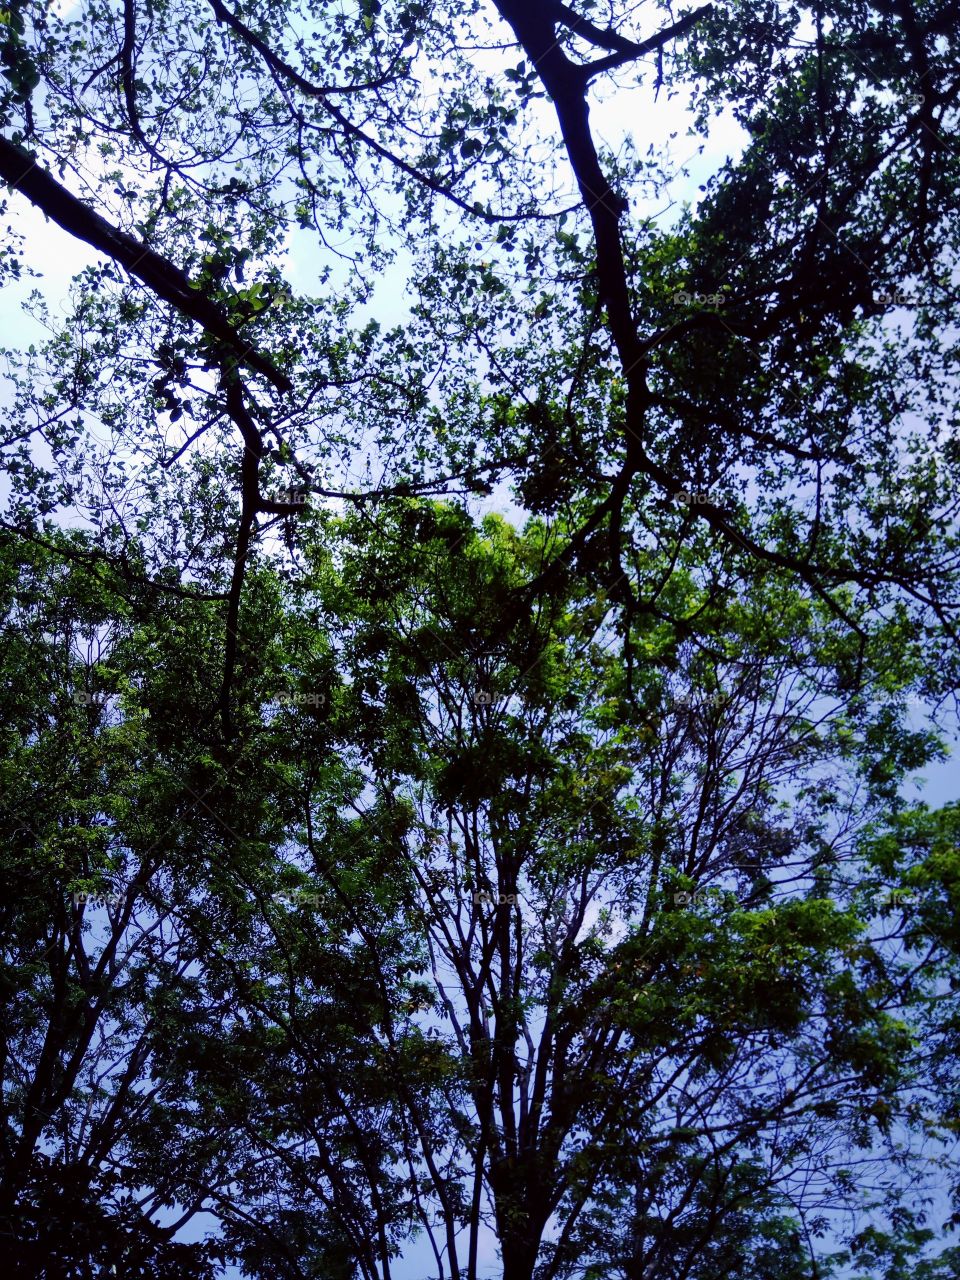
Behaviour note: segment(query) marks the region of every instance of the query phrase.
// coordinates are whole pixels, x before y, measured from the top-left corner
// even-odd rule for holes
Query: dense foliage
[[[0,417],[2,654],[3,1102],[0,1234],[24,1276],[450,1277],[790,1280],[944,1280],[957,1269],[960,1004],[960,808],[908,801],[907,781],[942,756],[958,681],[957,195],[960,18],[948,3],[709,4],[678,14],[662,3],[150,0],[13,1],[0,11],[0,176],[8,185],[0,278],[19,292],[44,264],[30,246],[41,215],[90,250],[66,300],[30,293],[25,310],[47,337],[7,350]]]

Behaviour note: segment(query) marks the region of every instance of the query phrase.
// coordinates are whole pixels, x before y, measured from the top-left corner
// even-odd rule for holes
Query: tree
[[[227,621],[229,678],[245,562],[263,517],[294,517],[300,505],[264,493],[270,436],[297,483],[330,492],[299,452],[329,457],[339,391],[365,384],[370,399],[347,437],[353,454],[367,426],[389,464],[378,493],[400,487],[441,488],[446,477],[512,476],[523,495],[548,512],[577,492],[584,515],[544,579],[603,549],[627,617],[644,603],[631,556],[652,535],[682,541],[691,525],[706,524],[730,553],[791,570],[807,591],[834,603],[849,581],[878,609],[903,598],[953,636],[955,548],[943,528],[954,516],[956,457],[942,430],[951,420],[952,345],[937,334],[953,312],[955,154],[948,143],[959,83],[949,43],[951,7],[833,5],[757,17],[753,6],[701,7],[639,42],[625,33],[619,11],[607,27],[554,0],[522,5],[366,6],[350,18],[279,6],[249,18],[218,1],[210,5],[84,10],[70,21],[18,4],[5,28],[9,77],[1,173],[50,217],[106,254],[109,265],[88,283],[108,300],[83,299],[74,327],[92,323],[118,378],[107,388],[85,368],[38,391],[32,367],[23,412],[62,451],[62,419],[79,409],[103,419],[135,456],[156,438],[152,416],[193,417],[183,449],[226,421],[243,444]],[[742,156],[710,179],[702,202],[672,226],[626,221],[630,186],[665,181],[666,158],[621,167],[599,153],[590,128],[588,93],[654,56],[672,59],[671,86],[691,74],[702,129],[718,107],[732,111],[752,136]],[[325,235],[329,226],[354,245],[355,288],[404,241],[425,264],[422,322],[382,338],[335,337],[322,312],[343,321],[343,307],[295,301],[274,256],[292,219]],[[539,92],[553,102],[565,160],[528,156],[529,118]],[[571,165],[583,203],[572,231],[559,230],[548,193],[564,163]],[[121,207],[105,220],[23,150],[26,146],[78,171],[91,195]],[[497,82],[478,50],[487,30],[526,56]],[[34,478],[19,524],[69,497]],[[902,302],[916,310],[906,341],[881,323]],[[118,270],[131,272],[165,308],[120,290]],[[528,294],[510,283],[520,251],[538,284]],[[145,352],[158,373],[149,406],[141,398]],[[443,407],[425,390],[441,376],[450,398]],[[466,358],[449,360],[450,334],[460,332]],[[423,76],[444,86],[439,99],[417,89]],[[196,376],[201,363],[217,371],[217,390]],[[178,448],[147,450],[169,467]],[[516,340],[524,322],[536,325],[535,341]],[[379,233],[383,221],[400,223],[396,240]],[[397,416],[420,426],[398,439]],[[43,84],[43,119],[32,107]]]
[[[907,691],[927,676],[921,648],[896,619],[867,655],[869,681],[888,695],[871,701],[847,686],[858,642],[826,605],[813,610],[783,582],[698,584],[699,550],[673,569],[662,620],[650,619],[624,662],[602,586],[580,580],[504,632],[501,620],[549,556],[547,526],[535,522],[522,538],[499,518],[478,530],[456,508],[409,499],[374,543],[364,516],[327,522],[289,621],[279,616],[280,584],[258,579],[259,662],[239,672],[234,745],[227,756],[202,716],[204,684],[218,668],[217,621],[174,597],[166,615],[153,600],[140,627],[111,617],[112,581],[95,586],[85,562],[51,592],[52,552],[9,586],[28,607],[7,653],[15,671],[39,671],[9,715],[18,789],[4,792],[21,843],[9,853],[8,878],[24,887],[7,912],[8,988],[26,992],[8,1023],[7,1220],[13,1234],[80,1270],[100,1259],[148,1274],[182,1217],[206,1208],[223,1219],[220,1240],[188,1257],[198,1268],[233,1255],[254,1275],[382,1274],[417,1226],[435,1241],[438,1274],[476,1274],[482,1226],[495,1230],[509,1275],[564,1275],[583,1264],[628,1277],[654,1267],[800,1276],[838,1198],[852,1209],[869,1170],[871,1197],[896,1213],[897,1231],[851,1241],[880,1258],[923,1227],[915,1183],[927,1160],[908,1138],[950,1133],[953,1039],[940,985],[956,968],[950,920],[957,888],[949,813],[925,864],[914,852],[933,816],[902,810],[897,782],[936,750],[935,738],[904,727]],[[67,1236],[43,1206],[67,1181],[78,1186],[78,1229]],[[100,660],[79,668],[67,646],[99,627]],[[683,639],[668,618],[681,607],[698,613],[696,633]],[[75,894],[102,894],[101,915],[76,904]],[[941,1113],[923,1096],[937,1078]],[[174,1222],[150,1225],[172,1200]]]
[[[223,1248],[185,1246],[174,1238],[228,1178],[236,1153],[229,1131],[211,1127],[212,1113],[178,1088],[163,1066],[180,1036],[197,1041],[224,1009],[214,976],[224,935],[253,952],[255,936],[278,911],[302,911],[312,900],[295,868],[282,869],[270,853],[282,843],[284,757],[261,736],[257,746],[268,751],[271,767],[241,750],[227,754],[203,717],[205,687],[222,669],[222,646],[210,643],[217,616],[168,597],[129,599],[113,571],[85,558],[84,539],[73,535],[17,564],[9,538],[3,544],[4,773],[0,790],[5,835],[3,922],[4,1062],[2,1229],[5,1241],[26,1274],[87,1277],[116,1266],[125,1275],[212,1275]],[[270,641],[270,594],[262,597],[263,637]]]
[[[325,1275],[315,1252],[334,1243],[364,1276],[382,1276],[416,1224],[433,1243],[438,1275],[475,1273],[484,1226],[501,1242],[505,1276],[642,1275],[652,1267],[687,1274],[806,1276],[828,1224],[867,1202],[895,1215],[901,1229],[868,1247],[897,1251],[922,1221],[923,1201],[903,1180],[936,1176],[908,1134],[946,1134],[922,1098],[932,1043],[927,1015],[940,1006],[937,973],[953,971],[950,945],[925,950],[900,870],[860,845],[898,818],[897,776],[929,756],[933,739],[907,730],[894,708],[908,695],[888,657],[905,636],[896,624],[871,653],[871,679],[888,684],[889,700],[873,706],[841,686],[858,645],[826,606],[812,611],[780,584],[787,606],[775,612],[764,586],[732,584],[722,601],[705,605],[696,644],[655,621],[637,639],[633,691],[609,631],[611,602],[584,584],[503,634],[504,603],[540,570],[546,553],[544,525],[521,538],[499,519],[475,530],[455,509],[413,501],[372,547],[365,519],[351,519],[317,548],[312,582],[330,650],[303,684],[324,691],[326,739],[358,772],[350,809],[330,807],[326,755],[303,760],[293,844],[336,909],[318,937],[302,922],[283,948],[257,952],[251,983],[247,941],[231,949],[232,1009],[221,1021],[222,1054],[212,1062],[202,1042],[184,1041],[177,1062],[181,1092],[215,1102],[224,1129],[243,1132],[249,1147],[223,1214],[228,1237],[256,1274]],[[941,913],[957,892],[952,871],[928,882],[921,919]],[[266,1223],[257,1201],[269,1186],[279,1204]],[[671,590],[700,594],[681,568]]]
[[[953,812],[905,811],[897,786],[936,749],[932,735],[907,728],[906,697],[936,705],[955,688],[956,471],[954,374],[956,15],[947,4],[761,8],[732,2],[636,22],[629,6],[495,3],[228,6],[219,0],[128,1],[58,13],[13,3],[1,24],[0,175],[40,211],[103,255],[77,279],[68,317],[42,348],[11,354],[4,456],[11,487],[4,529],[27,563],[11,594],[11,671],[56,671],[13,699],[10,869],[30,886],[10,925],[10,974],[34,1000],[14,1018],[6,1221],[36,1246],[53,1186],[67,1186],[90,1235],[57,1245],[65,1267],[173,1265],[173,1231],[157,1210],[183,1195],[222,1218],[219,1243],[191,1255],[199,1270],[231,1254],[253,1275],[386,1274],[415,1225],[435,1239],[437,1274],[477,1274],[482,1222],[492,1224],[510,1277],[649,1273],[795,1276],[844,1264],[840,1238],[816,1247],[824,1195],[853,1205],[868,1168],[893,1227],[847,1230],[850,1249],[890,1274],[936,1274],[919,1206],[902,1187],[920,1139],[951,1133],[955,1038],[930,1026],[954,967]],[[659,221],[643,198],[672,189],[669,147],[604,152],[589,111],[652,70],[657,94],[690,93],[693,125],[707,139],[720,112],[743,126],[745,143],[680,214]],[[75,633],[93,643],[108,627],[107,704],[67,702]],[[71,894],[142,882],[148,906],[107,905],[92,952]],[[318,297],[297,293],[284,254],[292,228],[324,245]],[[471,519],[472,501],[503,480],[532,520],[523,530]],[[393,329],[363,319],[385,302],[375,276],[407,265],[414,301]],[[100,1054],[112,1065],[100,1104],[81,1079]],[[0,269],[22,275],[30,257],[11,241]],[[31,794],[42,797],[43,834],[24,828]],[[905,884],[923,900],[898,915]],[[49,624],[48,581],[64,617]]]

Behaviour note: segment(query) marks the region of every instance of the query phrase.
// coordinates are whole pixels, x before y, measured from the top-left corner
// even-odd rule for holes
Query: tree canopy
[[[32,342],[11,334],[0,401],[3,724],[3,1105],[0,1233],[22,1274],[447,1280],[508,1279],[946,1280],[958,1265],[960,807],[912,800],[907,782],[945,754],[958,683],[957,192],[960,17],[948,3],[644,4],[510,0],[223,3],[219,0],[12,0],[0,13],[1,281],[20,292],[45,267],[31,240],[41,217],[87,248],[67,298],[27,295]]]

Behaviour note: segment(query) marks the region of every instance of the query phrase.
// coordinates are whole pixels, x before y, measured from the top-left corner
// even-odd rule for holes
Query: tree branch
[[[184,272],[138,239],[113,225],[70,192],[39,164],[36,158],[6,138],[0,136],[0,179],[22,194],[62,229],[103,253],[145,284],[159,297],[225,345],[237,362],[259,373],[281,392],[292,391],[292,382],[268,357],[258,352],[240,335],[223,310],[203,294]]]
[[[643,41],[634,41],[610,29],[600,28],[565,4],[559,3],[552,6],[556,19],[574,33],[594,45],[611,51],[610,56],[588,64],[583,68],[588,78],[660,50],[667,44],[682,37],[694,25],[714,12],[714,5],[710,3],[690,12],[674,23]]]
[[[404,160],[359,127],[329,100],[328,94],[339,91],[325,86],[314,84],[271,49],[267,43],[218,0],[209,1],[219,21],[225,23],[247,44],[257,51],[275,76],[279,76],[291,82],[307,97],[322,100],[325,109],[347,134],[426,188],[447,199],[462,210],[490,224],[515,221],[550,220],[560,216],[562,210],[554,214],[529,212],[512,214],[487,210],[456,195],[450,188],[427,173]]]

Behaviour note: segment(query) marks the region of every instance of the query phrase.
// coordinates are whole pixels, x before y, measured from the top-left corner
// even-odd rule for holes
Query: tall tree
[[[949,1140],[949,1123],[924,1098],[933,1056],[946,1068],[949,1040],[929,1022],[946,1011],[940,981],[956,969],[952,944],[924,923],[956,909],[956,858],[946,857],[929,876],[909,856],[898,867],[886,830],[903,825],[897,783],[937,750],[934,738],[906,727],[911,641],[899,622],[870,650],[869,677],[888,690],[882,702],[848,689],[858,643],[826,605],[811,610],[786,581],[728,582],[719,600],[678,565],[664,605],[699,607],[696,634],[680,639],[671,623],[651,619],[636,639],[628,677],[602,590],[580,583],[503,632],[502,617],[548,556],[543,524],[521,536],[496,517],[477,530],[451,507],[413,502],[370,543],[366,519],[350,519],[315,557],[315,584],[340,685],[331,691],[324,668],[303,678],[330,697],[326,732],[363,779],[354,812],[332,813],[323,784],[324,760],[305,761],[299,832],[303,860],[333,896],[370,970],[348,1047],[325,1043],[331,996],[317,993],[306,955],[259,957],[264,983],[257,1037],[240,1018],[228,1031],[229,1123],[248,1134],[251,1165],[224,1217],[249,1259],[272,1256],[253,1205],[264,1186],[278,1187],[289,1218],[269,1223],[288,1247],[279,1275],[310,1275],[308,1240],[325,1240],[332,1208],[344,1250],[365,1277],[385,1277],[416,1226],[432,1244],[437,1276],[478,1275],[483,1240],[498,1240],[505,1276],[762,1274],[797,1278],[840,1265],[843,1242],[882,1261],[922,1250],[925,1201],[944,1172],[925,1140]],[[183,1090],[206,1097],[205,1074],[225,1070],[198,1050],[182,1059]],[[844,1215],[891,1214],[897,1229],[861,1238]]]
[[[60,318],[30,301],[50,339],[8,356],[2,439],[8,702],[4,792],[14,895],[5,906],[4,1230],[53,1275],[213,1268],[232,1257],[252,1276],[383,1276],[418,1229],[432,1242],[437,1276],[477,1276],[485,1232],[498,1239],[506,1276],[826,1274],[838,1266],[918,1280],[947,1273],[955,1255],[930,1251],[919,1177],[956,1131],[956,813],[905,807],[897,788],[936,753],[936,711],[956,688],[956,506],[957,13],[948,3],[670,6],[492,0],[234,4],[219,0],[85,1],[67,10],[16,0],[0,13],[0,177],[26,202],[96,252]],[[682,95],[701,141],[735,121],[742,141],[684,206],[670,143],[654,135]],[[215,1243],[184,1251],[175,1230],[204,1210],[221,1222]],[[0,239],[0,272],[16,280],[41,263],[14,238]],[[602,147],[594,118],[642,111],[620,146]],[[473,519],[483,499],[510,494],[529,523]],[[909,728],[909,697],[935,716],[923,731]],[[850,1226],[825,1211],[841,1204],[868,1214]]]

